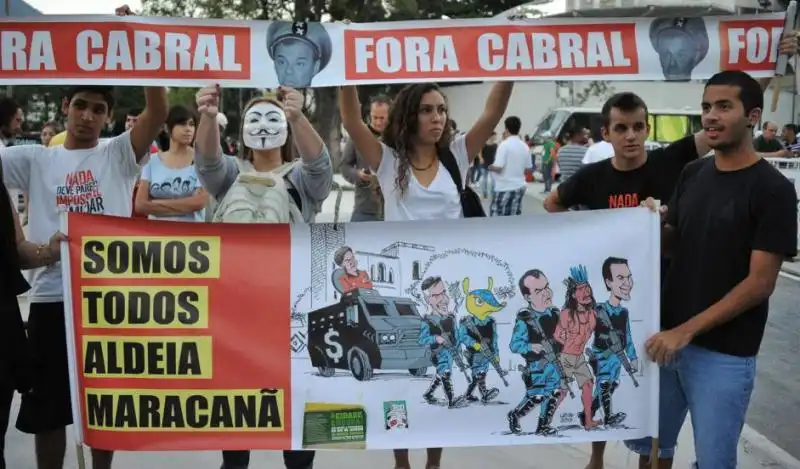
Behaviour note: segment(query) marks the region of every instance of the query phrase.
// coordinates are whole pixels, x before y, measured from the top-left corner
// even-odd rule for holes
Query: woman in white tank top
[[[376,174],[384,197],[384,221],[450,219],[463,218],[459,189],[440,160],[440,155],[448,150],[453,154],[463,181],[467,182],[466,175],[470,160],[476,156],[486,143],[503,117],[513,90],[513,82],[496,83],[489,93],[483,113],[467,132],[456,136],[450,124],[446,99],[436,84],[424,83],[409,85],[402,89],[391,106],[386,127],[381,140],[372,133],[361,117],[361,107],[355,87],[341,87],[339,97],[340,110],[344,128],[352,139],[357,151]],[[442,448],[428,448],[426,469],[436,469],[440,466]],[[396,469],[411,469],[407,449],[398,449],[394,451]],[[455,405],[451,382],[449,392],[445,389],[449,405]]]

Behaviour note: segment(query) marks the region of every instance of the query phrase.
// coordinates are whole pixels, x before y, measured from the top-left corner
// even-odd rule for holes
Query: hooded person
[[[303,113],[303,96],[294,89],[280,88],[277,93],[255,98],[245,106],[242,119],[241,138],[243,149],[241,158],[223,155],[220,145],[220,127],[217,120],[221,90],[218,85],[210,85],[197,92],[197,104],[200,115],[195,151],[195,162],[200,180],[209,194],[217,200],[218,204],[213,219],[218,222],[271,223],[312,222],[322,203],[329,195],[333,180],[333,173],[330,155],[323,141]],[[314,451],[283,451],[286,469],[311,469],[314,458]],[[223,451],[222,469],[247,469],[251,452],[245,451]]]

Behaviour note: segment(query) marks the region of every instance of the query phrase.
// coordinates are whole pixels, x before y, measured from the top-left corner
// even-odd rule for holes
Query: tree
[[[195,96],[198,90],[194,88],[174,87],[169,87],[168,96],[170,105],[182,105],[190,108],[194,108],[196,104]]]
[[[580,90],[576,92],[575,86],[578,82],[570,81],[556,81],[557,95],[561,106],[568,107],[580,107],[593,98],[598,98],[605,99],[616,91],[609,81],[591,81]]]

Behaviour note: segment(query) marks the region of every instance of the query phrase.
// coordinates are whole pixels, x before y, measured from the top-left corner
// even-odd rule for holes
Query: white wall
[[[679,83],[622,81],[611,83],[612,92],[630,91],[640,95],[651,109],[692,109],[699,110],[702,95],[703,85],[698,83]],[[517,82],[506,116],[517,115],[523,122],[523,134],[531,133],[550,108],[566,106],[558,99],[555,82]],[[456,121],[460,130],[465,131],[478,118],[484,107],[491,83],[450,86],[443,89],[448,101],[450,117]],[[781,93],[777,112],[771,113],[772,89],[765,91],[765,108],[764,119],[777,122],[779,126],[792,122],[792,94],[785,91]],[[607,96],[590,98],[582,107],[601,107]],[[580,92],[588,82],[575,82],[575,92]],[[800,99],[795,111],[800,114]],[[502,132],[502,122],[496,131]]]

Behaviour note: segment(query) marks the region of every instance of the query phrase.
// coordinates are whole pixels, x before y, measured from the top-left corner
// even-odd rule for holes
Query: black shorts
[[[31,358],[31,374],[32,388],[30,392],[23,395],[20,410],[16,424],[17,429],[25,433],[32,434],[44,433],[63,428],[73,423],[71,408],[70,387],[65,322],[64,303],[30,303],[28,333]]]

